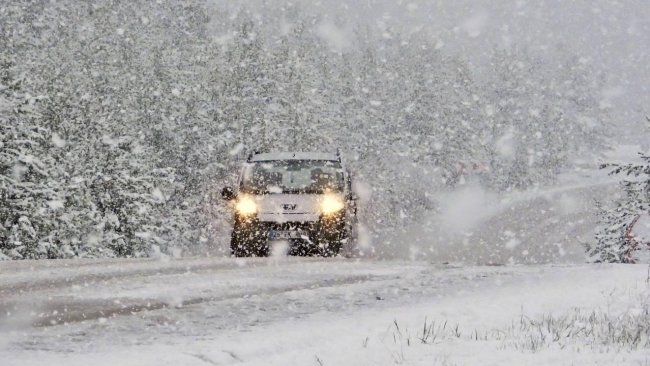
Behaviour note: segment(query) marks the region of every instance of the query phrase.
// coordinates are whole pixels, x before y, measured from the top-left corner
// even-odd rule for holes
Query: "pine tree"
[[[590,260],[600,262],[609,262],[624,263],[633,261],[632,257],[634,248],[632,242],[626,239],[626,235],[637,217],[642,213],[650,211],[650,154],[640,153],[642,164],[604,164],[602,168],[613,168],[610,174],[617,175],[622,175],[626,176],[620,183],[623,193],[621,197],[613,203],[612,207],[605,207],[602,203],[598,203],[600,226],[596,229],[595,242],[586,244],[587,255]]]
[[[59,181],[60,173],[57,169],[51,150],[53,134],[39,123],[41,97],[33,95],[23,90],[22,81],[13,74],[13,60],[6,54],[0,54],[1,73],[0,88],[0,253],[9,258],[37,258],[58,257],[56,242],[57,238],[42,233],[56,233],[57,221],[57,210],[62,209],[61,192]]]

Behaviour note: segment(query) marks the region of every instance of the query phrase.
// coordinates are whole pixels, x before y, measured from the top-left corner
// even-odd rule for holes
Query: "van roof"
[[[311,160],[334,161],[341,161],[338,155],[330,153],[314,152],[274,152],[272,153],[261,153],[253,155],[249,158],[249,162],[271,161],[282,160]]]

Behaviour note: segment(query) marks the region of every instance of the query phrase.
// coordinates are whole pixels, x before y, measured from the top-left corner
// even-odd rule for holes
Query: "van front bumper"
[[[253,237],[259,242],[263,242],[272,239],[272,232],[287,231],[294,231],[306,233],[310,242],[317,243],[336,241],[344,239],[346,231],[345,213],[341,212],[340,214],[325,216],[317,214],[306,214],[284,215],[284,220],[275,220],[276,216],[270,221],[265,220],[264,214],[260,214],[255,217],[236,217],[234,230],[247,237]],[[294,220],[299,217],[306,218],[308,220]]]

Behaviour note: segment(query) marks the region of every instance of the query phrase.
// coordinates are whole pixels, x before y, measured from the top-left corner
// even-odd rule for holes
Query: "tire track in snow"
[[[253,293],[249,291],[236,292],[225,296],[193,297],[183,300],[178,303],[156,299],[144,299],[136,301],[132,299],[123,300],[99,300],[95,299],[79,301],[49,301],[42,305],[41,310],[44,314],[31,323],[33,327],[44,327],[96,319],[136,314],[143,311],[150,311],[171,308],[180,308],[203,303],[224,301],[249,297],[255,295],[274,295],[286,292],[310,289],[318,289],[379,280],[378,276],[366,275],[357,275],[348,277],[320,280],[306,283],[298,286],[292,285],[272,287]],[[13,304],[9,304],[10,309]],[[0,307],[0,312],[4,311]]]

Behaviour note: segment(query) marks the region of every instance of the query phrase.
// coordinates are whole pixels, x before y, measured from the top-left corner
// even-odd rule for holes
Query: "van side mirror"
[[[348,195],[348,200],[355,201],[357,201],[359,199],[358,195],[354,192],[350,192]]]
[[[236,195],[232,187],[224,187],[221,192],[222,198],[228,201],[231,201],[235,199],[236,197]]]

